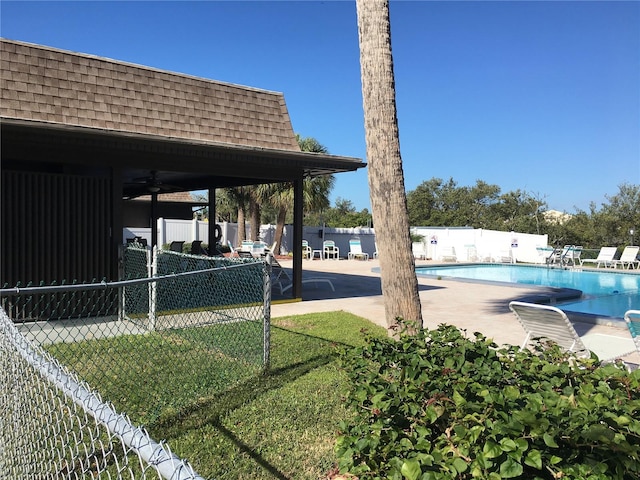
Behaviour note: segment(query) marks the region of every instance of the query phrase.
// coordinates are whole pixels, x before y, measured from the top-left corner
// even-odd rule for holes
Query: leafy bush
[[[640,479],[640,370],[628,373],[622,365],[600,365],[596,358],[582,361],[552,345],[539,345],[533,353],[508,346],[501,348],[477,332],[473,340],[465,337],[465,332],[451,326],[441,326],[435,330],[425,330],[413,336],[401,335],[399,340],[371,338],[366,345],[346,352],[341,363],[352,380],[347,402],[356,410],[355,420],[342,423],[336,446],[341,471],[364,478],[419,479],[493,479],[512,478],[535,479]]]

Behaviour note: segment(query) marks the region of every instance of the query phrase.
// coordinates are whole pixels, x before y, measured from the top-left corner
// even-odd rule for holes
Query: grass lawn
[[[343,395],[346,388],[346,377],[336,366],[337,353],[342,346],[362,344],[365,329],[372,334],[384,336],[386,332],[365,319],[343,312],[332,312],[272,319],[271,371],[260,378],[252,378],[224,393],[199,399],[178,411],[164,413],[147,428],[156,440],[165,439],[176,454],[190,461],[198,473],[206,478],[223,479],[317,479],[325,477],[334,462],[333,447],[339,421],[351,415],[344,406]]]

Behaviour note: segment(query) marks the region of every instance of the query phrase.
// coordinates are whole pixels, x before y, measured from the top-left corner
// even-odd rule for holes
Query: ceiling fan
[[[134,190],[135,193],[127,196],[127,199],[131,199],[148,194],[162,194],[160,193],[179,191],[183,188],[173,185],[166,184],[157,177],[157,171],[153,170],[148,176],[134,178],[132,182],[125,185],[130,190]]]

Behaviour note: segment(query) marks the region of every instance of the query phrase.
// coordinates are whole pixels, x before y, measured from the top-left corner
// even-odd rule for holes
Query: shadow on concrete
[[[338,299],[374,296],[382,296],[381,283],[380,277],[340,273],[308,271],[303,271],[303,280],[308,281],[302,285],[302,301]],[[285,293],[284,295],[280,294],[278,288],[274,288],[272,292],[272,301],[291,299],[290,291]],[[315,278],[330,280],[336,291],[332,291],[329,285],[325,282],[320,282],[315,284],[309,280]],[[444,288],[424,285],[418,285],[419,291],[423,291]]]
[[[598,323],[598,317],[577,312],[573,312],[562,309],[562,305],[556,303],[580,298],[582,294],[581,290],[570,289],[568,288],[540,287],[529,292],[520,292],[512,297],[508,298],[501,298],[489,302],[489,312],[497,314],[511,313],[509,309],[509,303],[512,301],[517,301],[542,304],[555,306],[564,311],[574,327],[577,333],[581,336],[587,333],[595,327]]]

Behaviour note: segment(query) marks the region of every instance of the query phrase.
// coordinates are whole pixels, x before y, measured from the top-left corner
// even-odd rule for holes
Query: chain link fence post
[[[272,265],[272,260],[273,258],[271,253],[267,253],[265,258],[264,279],[264,315],[263,330],[264,334],[263,341],[263,369],[265,372],[269,370],[270,366],[270,321],[271,301],[272,283],[271,279]]]

